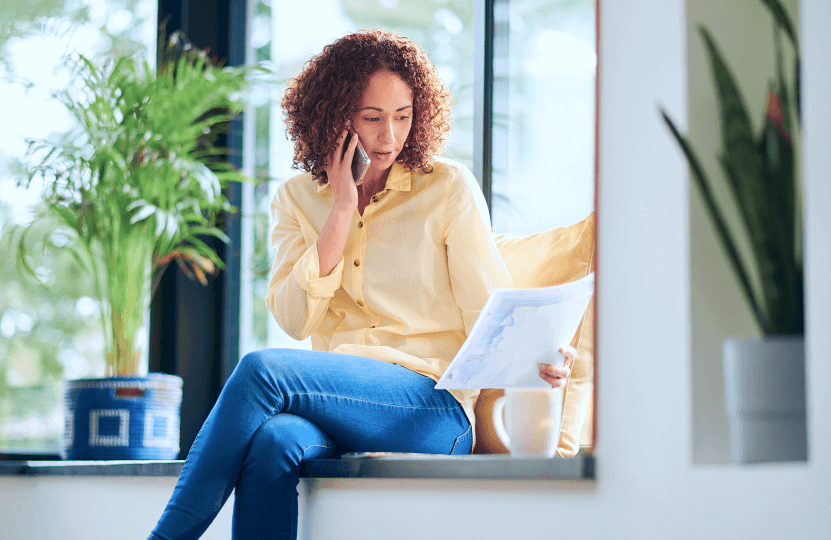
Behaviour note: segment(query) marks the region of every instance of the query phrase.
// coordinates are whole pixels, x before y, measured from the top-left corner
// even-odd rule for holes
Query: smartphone
[[[359,141],[354,153],[351,168],[352,175],[356,185],[361,185],[364,176],[371,162],[370,158],[362,147]],[[343,147],[345,153],[349,143],[354,133],[351,129],[347,134]]]

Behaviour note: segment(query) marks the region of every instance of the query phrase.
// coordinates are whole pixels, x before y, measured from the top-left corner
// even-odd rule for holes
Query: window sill
[[[303,462],[300,468],[300,478],[355,478],[470,479],[531,479],[554,480],[594,480],[594,456],[580,454],[570,459],[513,458],[503,455],[477,455],[418,458],[390,457],[362,459],[322,459]],[[178,477],[184,462],[178,461],[0,461],[0,476],[145,476]]]

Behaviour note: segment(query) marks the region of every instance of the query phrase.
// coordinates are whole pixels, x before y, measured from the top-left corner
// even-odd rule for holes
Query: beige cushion
[[[495,240],[516,288],[532,288],[556,285],[573,281],[587,275],[594,270],[595,232],[595,213],[591,212],[587,218],[576,224],[530,235],[496,235]],[[557,455],[564,457],[574,456],[581,446],[591,446],[593,437],[591,411],[594,367],[593,348],[594,298],[591,299],[585,315],[571,344],[577,351],[570,378],[564,390],[563,419]],[[503,394],[503,390],[483,389],[475,407],[477,438],[474,453],[508,453],[496,435],[492,422],[492,412],[494,401]]]

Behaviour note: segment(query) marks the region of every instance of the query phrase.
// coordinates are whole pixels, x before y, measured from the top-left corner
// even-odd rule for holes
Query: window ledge
[[[423,458],[401,457],[327,459],[316,459],[303,462],[300,467],[300,478],[368,478],[459,479],[532,479],[555,480],[594,480],[594,456],[580,454],[573,458],[512,458],[505,455],[432,456]],[[183,461],[0,461],[0,476],[147,476],[178,477],[182,469]]]

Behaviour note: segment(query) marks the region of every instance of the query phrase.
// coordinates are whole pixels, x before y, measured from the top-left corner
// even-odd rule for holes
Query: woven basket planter
[[[177,459],[179,451],[179,429],[182,392],[182,379],[178,376],[154,373],[144,377],[116,377],[112,378],[69,380],[64,382],[64,408],[65,428],[61,448],[61,458],[69,460],[168,460]]]

